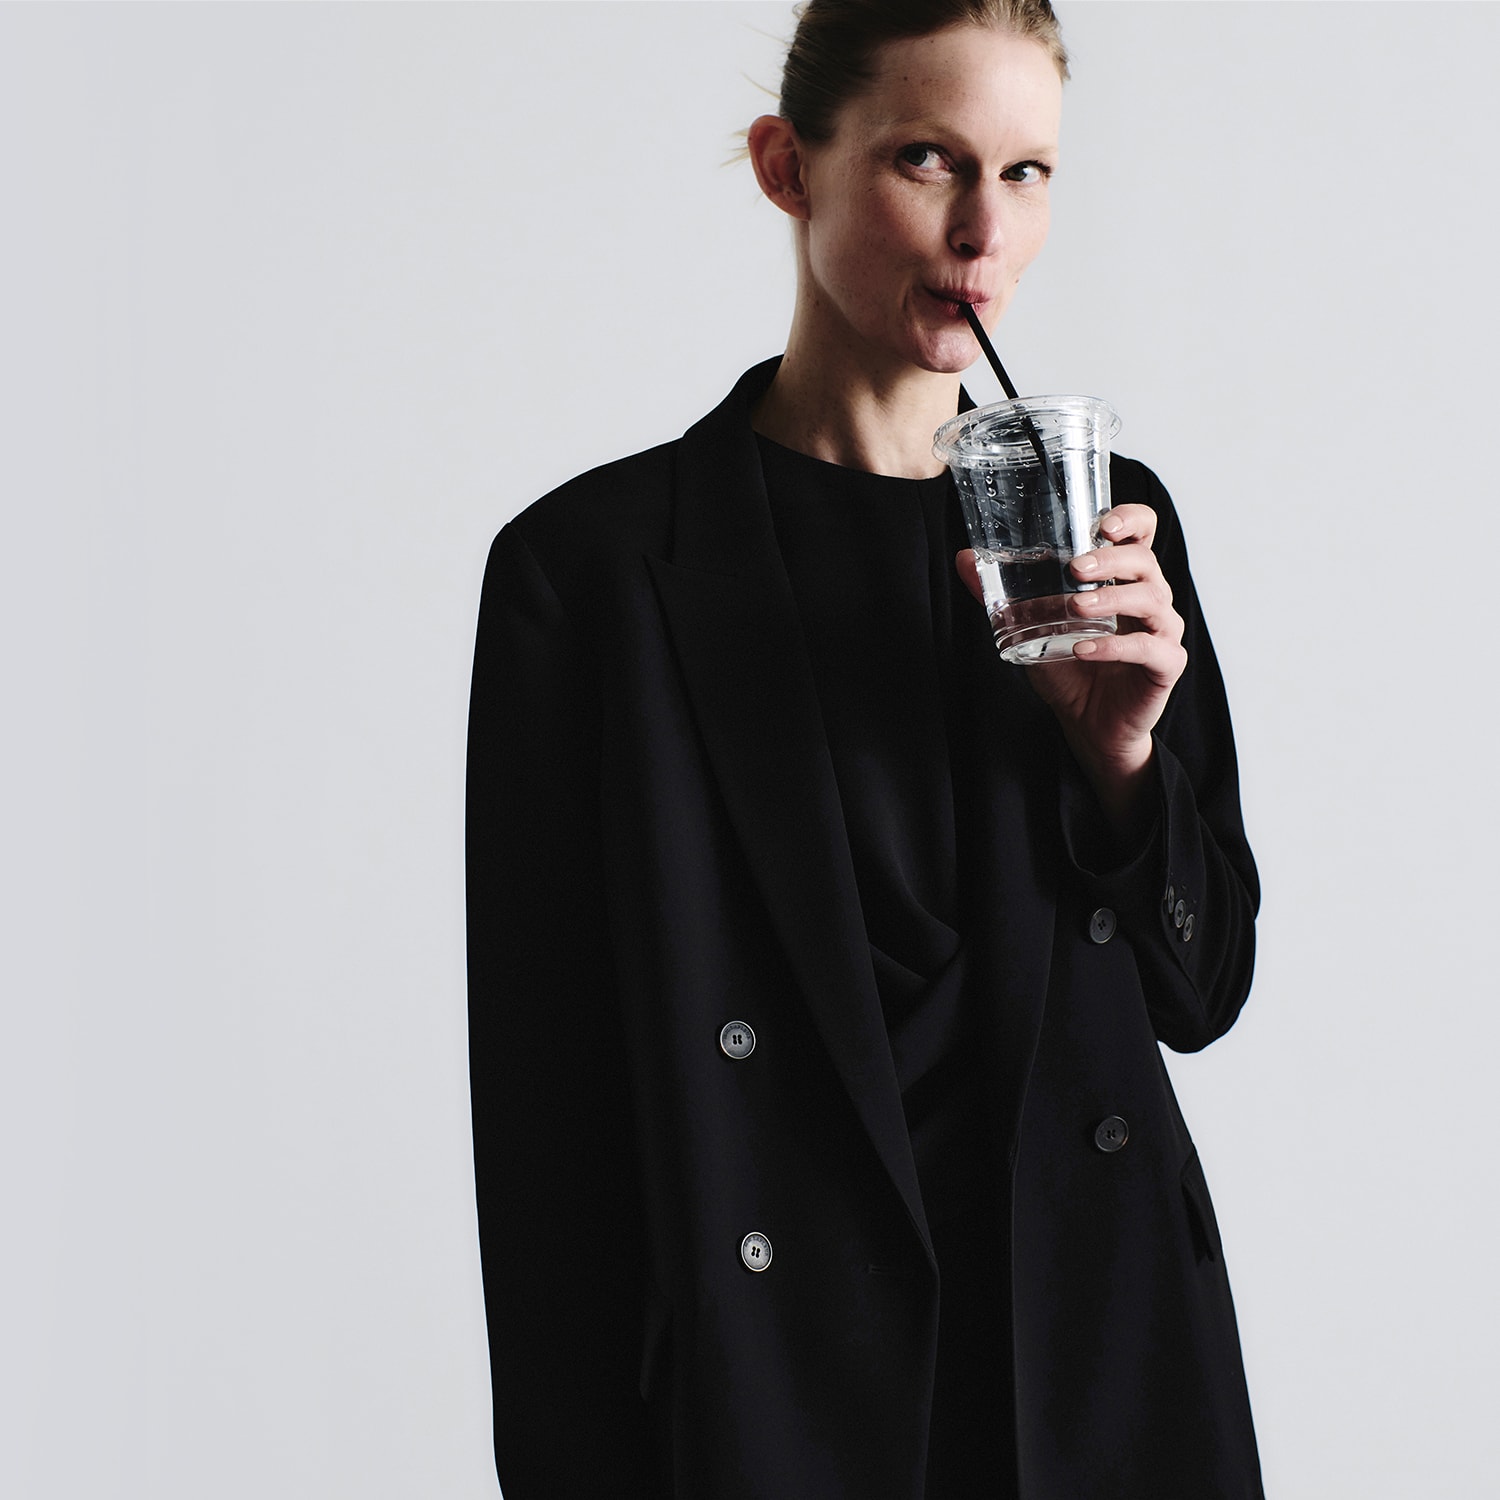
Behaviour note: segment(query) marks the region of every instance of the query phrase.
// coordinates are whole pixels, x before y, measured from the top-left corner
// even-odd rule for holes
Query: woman
[[[476,1167],[500,1477],[507,1498],[623,1495],[863,1500],[1260,1495],[1254,1438],[1212,1206],[1156,1044],[1200,1048],[1231,1026],[1249,986],[1258,887],[1241,826],[1228,713],[1170,501],[1149,470],[1115,459],[1108,587],[1077,596],[1079,611],[1119,614],[1122,633],[1078,646],[1075,661],[1028,671],[1004,666],[990,642],[952,489],[931,454],[932,432],[960,406],[959,374],[977,355],[963,303],[993,327],[1045,236],[1065,58],[1046,0],[811,0],[788,58],[780,111],[750,127],[750,156],[764,193],[791,218],[800,280],[788,346],[676,442],[581,476],[502,530],[487,572],[475,664],[469,770],[471,1029]]]

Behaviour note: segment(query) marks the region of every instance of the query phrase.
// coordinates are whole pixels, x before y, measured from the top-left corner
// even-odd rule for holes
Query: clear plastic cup
[[[1075,554],[1110,545],[1099,534],[1099,522],[1110,507],[1109,466],[1110,442],[1120,428],[1120,418],[1105,401],[1085,396],[1025,397],[976,408],[947,421],[935,434],[933,450],[954,475],[996,644],[1005,660],[1028,665],[1068,658],[1079,640],[1116,633],[1115,616],[1083,619],[1069,613],[1068,596],[1098,588],[1100,583],[1076,581],[1068,566]]]

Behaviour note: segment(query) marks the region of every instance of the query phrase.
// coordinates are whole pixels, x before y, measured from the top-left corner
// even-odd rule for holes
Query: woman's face
[[[1049,178],[1057,161],[1062,86],[1056,65],[1042,44],[991,28],[962,25],[883,47],[872,86],[841,109],[831,141],[804,149],[802,175],[807,229],[804,297],[823,337],[838,339],[870,367],[903,363],[931,371],[957,372],[972,363],[977,352],[961,304],[974,303],[988,328],[998,322],[1024,270],[1041,248],[1049,225]]]

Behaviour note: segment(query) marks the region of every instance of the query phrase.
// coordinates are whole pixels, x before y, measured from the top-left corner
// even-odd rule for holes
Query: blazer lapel
[[[648,559],[696,717],[729,811],[781,940],[847,1092],[926,1249],[932,1252],[897,1081],[874,977],[835,777],[799,618],[775,537],[748,407],[771,380],[777,361],[750,370],[723,404],[686,433],[678,447],[672,557]]]

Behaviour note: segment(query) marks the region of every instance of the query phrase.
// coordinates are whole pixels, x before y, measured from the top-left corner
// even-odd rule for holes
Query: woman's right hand
[[[1152,548],[1157,522],[1155,512],[1143,504],[1126,504],[1109,511],[1100,527],[1113,546],[1080,554],[1070,564],[1079,581],[1090,581],[1106,569],[1112,580],[1097,588],[1069,596],[1069,610],[1083,618],[1118,617],[1118,633],[1085,639],[1074,646],[1074,658],[1027,668],[1033,688],[1054,713],[1074,755],[1119,833],[1130,834],[1139,820],[1154,747],[1151,735],[1188,660],[1182,644],[1184,621],[1172,606],[1172,593]],[[958,573],[977,601],[984,602],[973,551],[965,550],[956,557]]]

